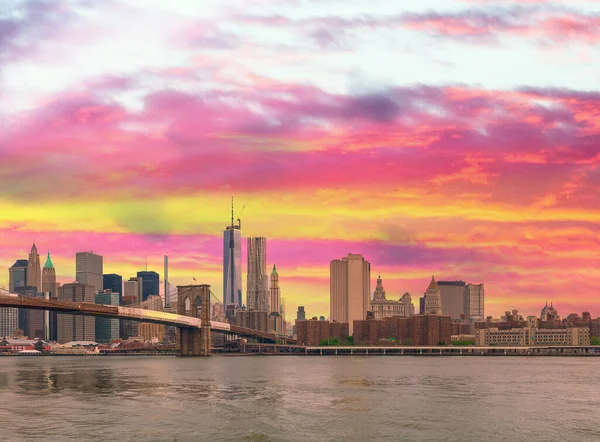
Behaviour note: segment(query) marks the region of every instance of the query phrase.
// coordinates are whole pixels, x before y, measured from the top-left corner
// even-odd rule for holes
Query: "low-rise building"
[[[486,346],[579,346],[590,345],[590,339],[589,328],[585,327],[578,327],[556,328],[549,329],[530,327],[523,327],[504,330],[496,328],[479,329],[476,336],[477,340],[477,345]]]

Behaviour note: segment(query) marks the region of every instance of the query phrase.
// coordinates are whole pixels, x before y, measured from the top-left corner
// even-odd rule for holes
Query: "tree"
[[[354,337],[352,336],[348,336],[346,339],[346,341],[347,345],[352,346],[354,345]]]
[[[600,337],[591,337],[590,340],[590,344],[593,345],[600,345]]]

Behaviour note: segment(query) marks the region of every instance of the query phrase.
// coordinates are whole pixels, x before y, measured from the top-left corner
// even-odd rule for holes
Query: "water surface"
[[[175,358],[167,357],[0,357],[0,398],[1,440],[106,440],[179,441],[197,440],[226,441],[354,441],[377,440],[430,441],[600,441],[600,386],[598,382],[600,358],[566,357],[346,357],[266,356],[252,357]]]

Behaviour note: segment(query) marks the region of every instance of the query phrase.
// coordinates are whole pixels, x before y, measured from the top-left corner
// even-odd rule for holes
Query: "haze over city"
[[[267,264],[276,264],[289,318],[303,304],[310,315],[329,315],[329,262],[351,253],[361,253],[371,264],[371,292],[380,273],[389,298],[397,299],[409,291],[415,300],[425,292],[433,273],[437,279],[486,283],[486,313],[497,317],[512,307],[536,316],[547,300],[564,312],[600,312],[596,290],[600,214],[598,204],[600,138],[598,85],[600,26],[597,1],[529,2],[443,1],[402,2],[392,1],[252,1],[192,2],[99,2],[65,1],[15,1],[0,7],[0,265],[7,270],[17,258],[26,258],[34,240],[42,257],[50,250],[60,283],[75,280],[75,252],[93,251],[104,256],[104,272],[131,276],[146,268],[162,272],[162,255],[169,255],[171,284],[207,283],[217,295],[223,292],[223,230],[230,222],[230,196],[236,195],[236,218],[242,208],[242,235],[267,237]],[[8,286],[8,272],[1,271],[0,286]],[[245,261],[242,292],[246,293]]]

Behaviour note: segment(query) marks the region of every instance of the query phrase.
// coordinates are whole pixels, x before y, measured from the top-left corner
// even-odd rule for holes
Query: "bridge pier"
[[[180,328],[178,335],[178,356],[211,356],[212,350],[210,316],[210,285],[193,285],[195,286],[178,287],[179,292],[178,297],[178,304],[177,308],[178,314],[188,316],[197,317],[197,305],[198,298],[201,302],[202,309],[201,318],[201,328]],[[189,308],[186,310],[186,303]]]

